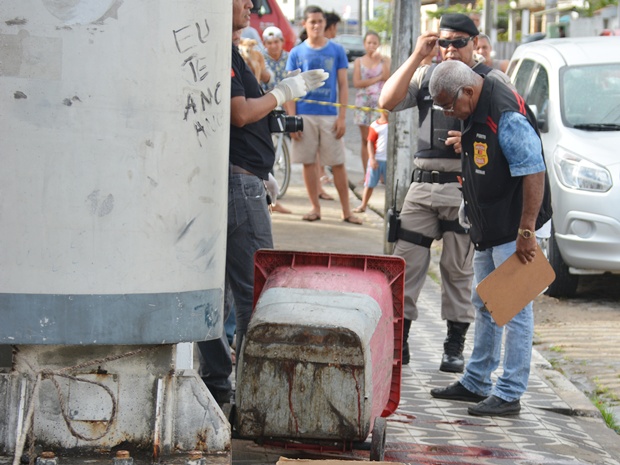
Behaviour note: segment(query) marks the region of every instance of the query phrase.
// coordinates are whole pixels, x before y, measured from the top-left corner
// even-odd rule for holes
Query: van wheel
[[[553,297],[571,297],[575,295],[578,283],[579,276],[570,274],[569,268],[563,261],[559,248],[555,239],[555,232],[552,225],[551,235],[548,240],[547,257],[556,275],[555,281],[551,284],[545,292],[546,295]]]

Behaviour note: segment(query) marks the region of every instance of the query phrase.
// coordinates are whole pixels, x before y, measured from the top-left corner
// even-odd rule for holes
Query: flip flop
[[[307,214],[302,217],[302,220],[312,222],[316,221],[321,220],[321,216],[317,213],[312,212]]]
[[[358,225],[362,225],[363,223],[363,221],[359,218],[353,215],[351,215],[348,217],[343,219],[343,221],[349,223]]]
[[[354,214],[355,213],[363,213],[367,210],[366,209],[361,207],[361,206],[358,207],[352,210]]]
[[[335,200],[334,199],[333,197],[326,193],[320,193],[319,195],[319,199],[331,201]]]

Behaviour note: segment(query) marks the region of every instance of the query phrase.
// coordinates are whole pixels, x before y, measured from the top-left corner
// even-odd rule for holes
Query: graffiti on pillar
[[[187,93],[183,107],[183,120],[192,124],[199,143],[202,148],[202,140],[207,140],[211,134],[215,134],[222,126],[222,115],[217,112],[211,111],[214,105],[218,106],[222,103],[221,86],[221,81],[214,82],[209,77],[213,54],[208,55],[210,29],[208,20],[204,19],[181,27],[172,31],[176,49],[181,57],[181,66],[187,80],[196,87]]]

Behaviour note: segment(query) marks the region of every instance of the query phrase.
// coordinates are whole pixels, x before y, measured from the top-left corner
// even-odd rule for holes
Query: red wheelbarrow
[[[399,404],[402,364],[404,260],[398,257],[386,256],[259,250],[255,257],[254,310],[238,360],[236,400],[236,428],[240,437],[263,441],[276,440],[298,445],[302,448],[324,449],[330,444],[350,451],[356,443],[364,443],[371,431],[370,460],[382,460],[385,446],[386,426],[385,418],[395,411]]]

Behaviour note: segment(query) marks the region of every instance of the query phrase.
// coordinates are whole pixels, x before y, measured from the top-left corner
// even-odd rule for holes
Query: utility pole
[[[364,35],[367,31],[366,23],[369,18],[369,0],[359,0],[359,13],[360,35]]]
[[[481,28],[482,32],[490,37],[491,36],[491,32],[493,25],[493,13],[491,4],[491,0],[483,0],[483,8],[481,20]]]
[[[363,11],[364,4],[364,0],[358,0],[358,33],[359,35],[363,35],[364,18]]]
[[[396,185],[398,180],[398,188],[396,193],[397,207],[400,210],[409,187],[413,169],[413,154],[417,150],[418,128],[418,113],[413,108],[399,112],[392,113],[389,118],[387,174],[385,202],[385,211],[392,207],[394,203]],[[421,27],[420,0],[394,0],[393,29],[392,37],[391,54],[392,73],[410,56],[414,49]],[[388,254],[392,252],[392,245],[386,241],[384,245],[384,252]]]
[[[547,13],[544,17],[544,24],[542,27],[541,31],[547,33],[547,36],[549,36],[549,25],[558,21],[559,21],[559,16],[557,12],[557,6],[557,0],[545,0],[545,9],[550,10],[556,10],[552,13]]]

